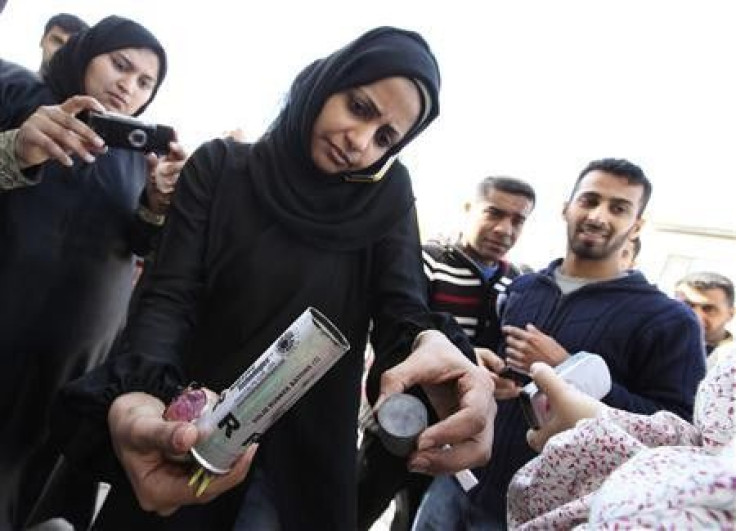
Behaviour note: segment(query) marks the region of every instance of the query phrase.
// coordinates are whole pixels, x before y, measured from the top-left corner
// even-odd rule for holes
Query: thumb
[[[158,157],[153,153],[147,153],[145,156],[147,167],[148,173],[151,174],[155,170],[159,163]]]
[[[375,411],[379,408],[382,402],[389,396],[396,393],[401,393],[412,386],[414,383],[412,367],[414,365],[411,355],[408,359],[383,373],[380,380],[380,390],[379,395],[374,406]]]
[[[131,434],[131,443],[141,450],[157,450],[169,454],[179,454],[187,452],[197,441],[198,431],[193,424],[181,421],[169,421],[153,416],[140,416],[137,421]]]
[[[530,368],[530,375],[541,392],[546,394],[551,402],[555,402],[557,398],[564,393],[568,384],[558,375],[552,367],[545,363],[541,362],[534,362]]]

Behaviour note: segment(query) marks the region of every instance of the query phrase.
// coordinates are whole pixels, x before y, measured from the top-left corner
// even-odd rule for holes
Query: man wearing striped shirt
[[[496,307],[512,279],[520,274],[519,269],[504,259],[507,252],[513,247],[521,233],[525,222],[535,206],[535,193],[532,187],[524,181],[509,177],[488,177],[478,184],[474,200],[465,205],[467,217],[465,227],[458,243],[450,245],[430,243],[423,247],[424,270],[428,281],[429,304],[434,311],[448,312],[455,317],[475,346],[489,348],[495,350],[501,335]]]
[[[516,242],[535,203],[535,191],[526,182],[510,177],[487,177],[477,185],[474,198],[465,205],[466,223],[459,243],[451,245],[428,244],[423,247],[424,270],[428,281],[428,301],[432,310],[450,313],[455,317],[475,346],[494,350],[501,334],[496,308],[499,297],[513,278],[520,274],[519,269],[502,258]],[[391,456],[383,449],[375,434],[366,430],[359,454],[359,476],[358,495],[359,531],[366,531],[383,512],[395,495],[396,510],[390,531],[404,531],[410,528],[424,492],[432,480],[431,476],[407,473],[404,459]],[[484,355],[478,351],[479,359]]]

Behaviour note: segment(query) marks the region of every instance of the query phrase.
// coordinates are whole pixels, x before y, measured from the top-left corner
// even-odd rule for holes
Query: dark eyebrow
[[[356,90],[359,91],[368,106],[370,111],[373,116],[380,117],[382,116],[382,112],[376,105],[375,101],[364,91],[360,87]],[[392,141],[395,142],[399,138],[401,138],[401,134],[394,126],[390,124],[386,124],[384,127],[387,133],[392,136]]]
[[[119,51],[113,52],[118,57],[125,62],[127,69],[137,68],[137,65],[126,56],[122,51],[118,50]],[[141,78],[148,82],[155,85],[156,81],[156,77],[145,73],[141,73]]]
[[[634,205],[633,202],[627,199],[621,198],[613,198],[610,202],[616,205],[625,205],[631,207],[632,209]]]
[[[592,199],[596,199],[600,200],[603,196],[599,193],[594,191],[582,191],[576,198]],[[633,208],[634,204],[633,202],[629,200],[624,198],[615,197],[608,200],[612,203],[618,205],[624,204],[629,206]]]
[[[122,52],[122,51],[118,50],[113,52],[114,55],[119,59],[126,63],[126,66],[131,66],[132,64],[131,60]]]
[[[526,220],[528,217],[520,213],[512,212],[498,207],[493,205],[488,205],[484,210],[484,212],[491,212],[499,214],[506,216],[509,216],[515,219]]]
[[[588,199],[593,198],[599,199],[602,195],[597,192],[591,191],[583,191],[578,194],[577,198],[584,198]]]

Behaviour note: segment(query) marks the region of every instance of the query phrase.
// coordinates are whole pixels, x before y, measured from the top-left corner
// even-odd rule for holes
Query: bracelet
[[[145,222],[158,227],[162,226],[165,222],[166,218],[166,214],[157,214],[144,205],[139,205],[137,210],[137,214],[141,220]]]

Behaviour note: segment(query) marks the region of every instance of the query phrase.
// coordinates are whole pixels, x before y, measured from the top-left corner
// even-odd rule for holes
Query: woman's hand
[[[175,460],[186,454],[202,435],[192,423],[163,420],[164,405],[160,400],[148,394],[135,392],[121,395],[112,403],[108,415],[108,423],[115,453],[126,472],[141,507],[147,511],[153,511],[162,516],[170,515],[184,505],[206,503],[240,483],[246,476],[257,448],[254,444],[236,463],[228,474],[216,477],[201,496],[197,497],[195,491],[189,484],[192,467]]]
[[[83,110],[105,111],[104,107],[95,99],[89,96],[75,96],[58,105],[40,107],[20,126],[15,145],[15,154],[21,170],[41,164],[52,158],[67,166],[73,166],[72,154],[76,154],[88,163],[94,162],[96,154],[102,153],[106,150],[104,140],[83,122],[74,117]]]
[[[581,419],[595,417],[604,406],[601,402],[578,390],[566,382],[549,365],[542,363],[536,363],[531,366],[530,374],[537,386],[546,396],[551,417],[540,429],[527,431],[527,440],[530,446],[540,453],[548,439],[559,432],[572,428]]]
[[[409,469],[428,474],[441,474],[454,472],[486,463],[490,457],[496,406],[493,396],[493,385],[489,385],[487,371],[471,362],[439,331],[430,331],[422,335],[415,349],[404,362],[385,372],[381,378],[381,394],[377,402],[376,407],[390,394],[401,392],[415,385],[421,385],[442,420],[423,431],[417,441],[417,450],[409,458]]]
[[[169,152],[161,158],[150,152],[146,157],[148,169],[148,178],[146,186],[147,197],[149,209],[156,214],[166,214],[168,210],[179,176],[188,156],[182,146],[177,142],[171,142]]]
[[[528,372],[533,362],[544,362],[554,367],[566,360],[569,356],[568,352],[552,337],[543,333],[530,323],[524,329],[508,325],[501,327],[505,335],[507,361],[510,366],[524,373]]]

